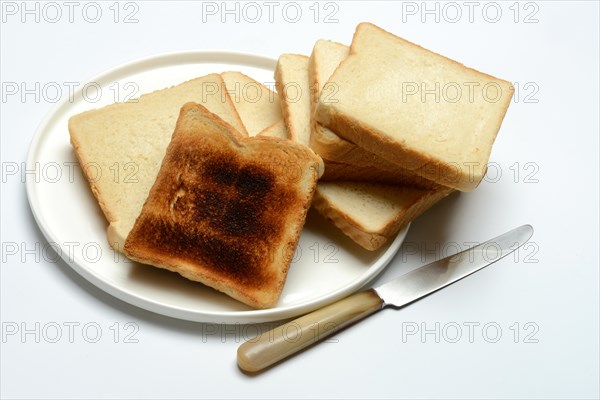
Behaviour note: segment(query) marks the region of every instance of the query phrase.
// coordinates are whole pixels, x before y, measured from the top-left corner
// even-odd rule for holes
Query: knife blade
[[[237,353],[238,366],[244,371],[257,372],[327,337],[341,329],[387,306],[400,308],[422,298],[490,265],[513,252],[527,242],[533,234],[533,226],[523,225],[471,248],[423,266],[379,286],[355,294],[289,322],[246,342],[239,347]]]

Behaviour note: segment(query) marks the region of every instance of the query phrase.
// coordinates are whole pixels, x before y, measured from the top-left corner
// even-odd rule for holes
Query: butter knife
[[[238,348],[237,355],[238,364],[241,369],[250,372],[257,372],[331,335],[339,330],[372,314],[388,306],[398,309],[449,285],[497,261],[511,253],[527,242],[533,234],[533,226],[523,225],[504,234],[473,247],[416,269],[377,287],[357,293],[291,321],[244,343]]]

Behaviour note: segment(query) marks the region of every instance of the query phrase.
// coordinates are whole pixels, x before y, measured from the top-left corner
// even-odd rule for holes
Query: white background
[[[98,3],[103,15],[93,24],[94,10],[77,1],[70,23],[68,5],[56,2],[63,16],[55,23],[57,7],[31,2],[27,6],[40,12],[23,15],[22,2],[2,2],[1,53],[2,104],[0,121],[2,167],[23,162],[38,124],[54,105],[49,96],[9,95],[4,89],[10,85],[79,82],[119,64],[159,53],[181,50],[218,49],[256,53],[276,58],[281,52],[309,53],[318,37],[349,43],[357,22],[368,21],[474,68],[513,81],[520,95],[511,105],[490,157],[502,175],[491,178],[474,192],[448,198],[413,223],[404,247],[378,282],[382,282],[444,254],[453,243],[480,242],[526,222],[536,229],[528,249],[402,310],[384,310],[325,342],[259,375],[246,376],[236,367],[235,356],[244,329],[180,321],[147,312],[114,299],[85,281],[62,262],[49,263],[24,254],[2,255],[1,282],[1,318],[3,331],[14,325],[31,329],[57,324],[63,327],[63,338],[56,344],[41,338],[38,344],[33,334],[4,336],[1,345],[1,394],[3,398],[378,398],[598,398],[599,394],[598,123],[598,2],[475,2],[472,16],[466,3],[428,3],[427,8],[440,11],[425,15],[422,2],[376,2],[298,3],[303,16],[295,24],[293,8],[282,14],[284,3],[278,3],[270,23],[267,6],[260,2],[262,20],[251,24],[255,11],[238,4],[240,15],[203,14],[202,2],[137,2],[109,7],[114,2]],[[46,243],[29,210],[21,175],[2,176],[2,244],[17,243],[28,249]],[[98,324],[104,336],[96,343],[88,343],[80,330],[85,323]],[[140,328],[133,337],[138,343],[125,343],[128,321]],[[77,324],[71,344],[67,336],[69,323]],[[137,23],[122,23],[130,12]],[[330,12],[336,21],[324,22]],[[457,326],[463,334],[456,341]],[[496,23],[496,10],[503,12]]]

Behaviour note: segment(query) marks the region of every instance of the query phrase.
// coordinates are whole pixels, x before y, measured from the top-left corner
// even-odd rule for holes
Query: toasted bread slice
[[[337,90],[334,103],[321,96],[316,109],[316,119],[342,137],[365,149],[437,183],[464,191],[472,190],[479,184],[485,173],[492,146],[510,102],[514,90],[511,83],[477,71],[407,41],[368,23],[362,23],[357,27],[352,43],[349,57],[341,63],[330,78],[330,82],[335,83]]]
[[[273,307],[277,302],[312,199],[317,180],[323,168],[321,159],[309,149],[286,140],[280,140],[267,137],[245,138],[229,125],[200,105],[189,103],[182,107],[179,119],[156,180],[125,244],[125,254],[133,260],[177,272],[189,279],[201,282],[255,308]]]
[[[421,190],[405,186],[396,186],[380,184],[338,183],[318,182],[313,204],[318,212],[331,221],[344,233],[365,249],[375,250],[381,247],[405,225],[451,191],[451,189],[443,187],[433,190]],[[282,105],[284,117],[287,126],[293,125],[298,121],[305,123],[310,120],[310,96],[295,99],[291,105],[292,100],[282,97]],[[283,86],[284,82],[279,81],[281,76],[289,76],[287,68],[293,68],[295,76],[299,79],[309,79],[299,68],[308,68],[308,63],[301,58],[297,58],[303,64],[286,62],[278,64],[278,70],[275,75],[278,87]],[[299,87],[307,87],[308,83],[301,81],[295,81]]]
[[[378,249],[405,226],[451,192],[452,189],[426,190],[402,186],[394,186],[368,183],[362,182],[356,183],[320,182],[312,203],[313,207],[320,213],[356,242],[366,249],[371,250]]]
[[[233,102],[249,136],[255,136],[260,132],[279,121],[283,121],[280,102],[277,94],[259,82],[247,76],[240,72],[229,71],[221,74],[230,97]]]
[[[309,146],[311,130],[310,124],[310,110],[305,108],[306,103],[310,105],[310,99],[311,95],[309,85],[308,71],[309,57],[303,55],[293,54],[283,54],[279,57],[275,72],[276,87],[281,101],[281,107],[290,140]]]
[[[224,82],[218,74],[210,74],[169,88],[142,95],[139,99],[125,103],[117,103],[98,109],[88,111],[71,117],[68,124],[71,142],[82,169],[101,208],[109,223],[107,231],[109,243],[115,250],[122,251],[124,241],[140,212],[158,172],[162,158],[169,143],[182,105],[189,101],[201,103],[239,131],[245,133],[245,129],[230,99],[224,89]]]

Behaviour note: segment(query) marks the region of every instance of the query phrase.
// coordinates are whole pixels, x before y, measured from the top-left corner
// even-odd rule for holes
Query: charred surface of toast
[[[133,253],[156,254],[158,259],[162,253],[184,262],[217,272],[225,279],[230,279],[252,288],[269,287],[277,277],[264,267],[272,261],[273,243],[280,239],[285,228],[285,211],[301,202],[294,190],[279,182],[275,173],[270,169],[247,160],[237,153],[225,151],[221,153],[214,151],[208,154],[197,149],[194,140],[182,136],[173,140],[163,161],[161,171],[144,207],[152,212],[142,212],[128,238],[128,242],[135,243],[135,248],[128,249]]]

